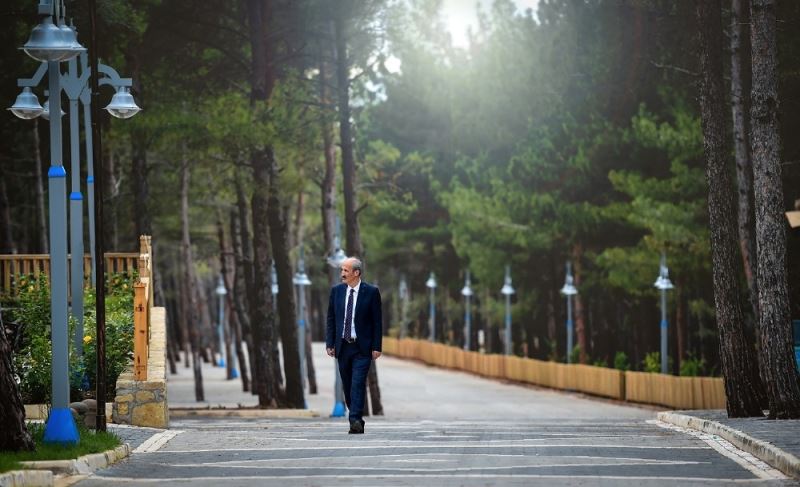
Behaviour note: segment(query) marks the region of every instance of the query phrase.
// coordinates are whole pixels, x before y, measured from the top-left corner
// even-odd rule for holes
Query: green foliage
[[[707,373],[706,370],[706,363],[705,359],[695,357],[691,352],[688,357],[682,360],[680,364],[680,376],[701,376]]]
[[[625,371],[630,370],[630,365],[628,357],[626,353],[622,351],[617,351],[614,357],[614,368],[618,370]]]
[[[59,460],[74,459],[84,455],[95,453],[101,453],[115,448],[121,444],[120,439],[114,434],[110,432],[101,432],[90,430],[82,424],[78,423],[79,440],[77,444],[68,446],[57,444],[44,443],[44,424],[30,422],[25,425],[33,438],[36,450],[28,452],[0,452],[0,473],[20,468],[19,462],[30,461]]]
[[[580,355],[581,351],[580,349],[580,345],[575,345],[571,351],[570,354],[570,362],[574,364],[580,363]]]
[[[645,357],[642,363],[644,372],[657,373],[661,373],[661,363],[660,352],[649,352]]]
[[[24,403],[49,403],[51,390],[51,366],[52,350],[51,346],[49,281],[44,273],[36,279],[31,276],[20,276],[20,292],[10,303],[9,320],[22,325],[23,334],[20,348],[14,353],[14,365]],[[113,275],[108,279],[106,301],[106,353],[107,373],[106,378],[108,397],[113,399],[117,377],[131,361],[133,345],[133,281],[136,276]],[[87,289],[84,296],[85,302],[83,356],[74,353],[73,339],[70,339],[69,374],[72,400],[80,400],[87,392],[94,390],[96,374],[96,341],[95,296],[93,290]],[[68,336],[73,337],[75,329],[75,320],[70,316]]]
[[[651,352],[646,354],[644,359],[642,362],[642,370],[645,372],[657,373],[661,373],[661,359],[660,352]],[[668,357],[667,366],[668,373],[672,370],[673,366],[673,361],[671,357]]]

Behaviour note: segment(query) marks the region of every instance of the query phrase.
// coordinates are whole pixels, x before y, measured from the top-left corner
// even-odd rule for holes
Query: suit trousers
[[[349,411],[349,420],[351,423],[355,421],[363,421],[363,414],[365,401],[366,387],[366,380],[372,360],[371,354],[364,356],[356,342],[352,343],[348,343],[343,341],[338,362],[346,404]]]

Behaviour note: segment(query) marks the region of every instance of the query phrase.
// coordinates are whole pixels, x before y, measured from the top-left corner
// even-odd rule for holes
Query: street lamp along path
[[[70,118],[72,136],[73,186],[70,198],[73,215],[82,215],[79,175],[77,103],[79,99],[87,105],[90,98],[82,96],[90,77],[84,61],[84,73],[78,77],[75,57],[87,51],[78,41],[75,29],[66,25],[64,7],[62,1],[40,0],[38,7],[41,22],[32,30],[29,40],[22,48],[32,58],[43,62],[32,79],[18,79],[18,86],[24,88],[10,109],[15,116],[24,119],[32,119],[41,115],[48,116],[51,109],[62,116],[50,117],[50,168],[48,172],[50,253],[51,270],[52,390],[52,409],[45,427],[44,441],[50,443],[77,443],[79,439],[76,426],[69,407],[69,349],[67,305],[67,254],[66,171],[62,162],[61,118],[64,114],[61,108],[61,89],[67,92],[75,112]],[[105,430],[104,397],[105,392],[104,375],[104,312],[104,292],[99,288],[97,293],[98,353],[98,429]],[[116,117],[129,117],[138,112],[139,108],[125,88],[131,85],[130,79],[123,80],[110,67],[102,66],[106,78],[99,84],[112,84],[124,92],[115,105],[113,98],[108,111]],[[82,216],[73,217],[72,246],[73,255],[83,255]],[[43,106],[39,106],[38,99],[31,90],[41,81],[46,71],[48,75],[48,91],[51,97]],[[82,296],[82,270],[72,274],[80,281],[72,295]],[[90,22],[95,26],[95,2],[90,0]],[[58,64],[62,61],[70,61],[69,73],[63,74]],[[79,298],[77,310],[73,301],[73,314],[82,314],[82,304]],[[89,119],[87,115],[87,150],[90,149]],[[91,79],[93,91],[97,90],[97,75]],[[89,174],[90,196],[93,177],[90,169]],[[95,213],[103,215],[99,204]],[[93,66],[100,71],[93,55]],[[97,130],[96,119],[92,129]],[[98,222],[98,231],[103,229]]]

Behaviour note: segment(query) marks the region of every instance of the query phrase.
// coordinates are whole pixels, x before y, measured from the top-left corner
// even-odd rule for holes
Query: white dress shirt
[[[346,293],[345,308],[345,318],[346,320],[348,301],[350,297],[351,290],[354,290],[353,297],[353,315],[351,318],[351,338],[356,340],[356,332],[354,320],[355,316],[355,312],[360,288],[361,281],[359,280],[355,287],[351,287],[347,286]],[[346,329],[346,322],[344,324],[343,330]]]

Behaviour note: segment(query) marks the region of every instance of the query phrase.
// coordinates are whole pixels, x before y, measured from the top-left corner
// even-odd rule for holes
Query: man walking
[[[363,266],[359,259],[351,257],[345,260],[341,267],[341,278],[343,283],[332,287],[327,314],[326,337],[326,351],[329,356],[338,358],[339,370],[342,380],[346,404],[349,410],[350,434],[362,434],[364,430],[363,414],[365,399],[366,378],[372,361],[380,357],[382,348],[382,320],[381,297],[378,288],[361,280]]]

